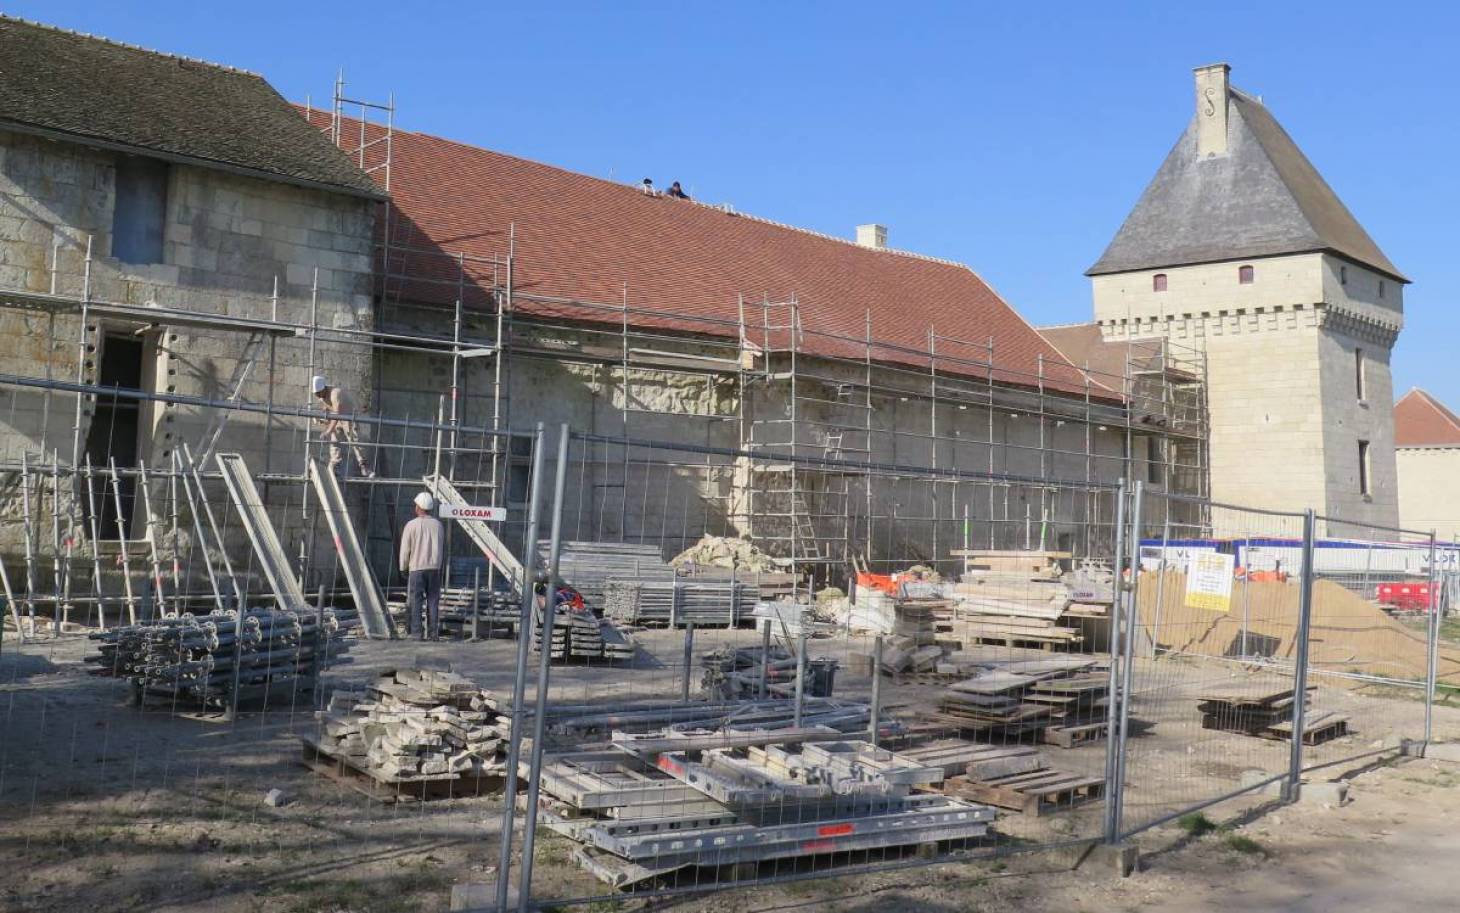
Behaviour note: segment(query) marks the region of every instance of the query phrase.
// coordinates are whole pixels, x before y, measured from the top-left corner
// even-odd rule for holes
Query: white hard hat
[[[429,493],[424,491],[415,496],[414,500],[414,504],[423,511],[430,512],[434,510],[436,505],[435,498]]]
[[[317,375],[312,378],[312,391],[315,395],[321,392],[327,387],[327,382],[325,376]]]

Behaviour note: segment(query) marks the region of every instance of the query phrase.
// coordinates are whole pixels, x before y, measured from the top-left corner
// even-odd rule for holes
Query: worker
[[[666,194],[672,198],[687,200],[691,198],[683,191],[679,182],[674,180]]]
[[[342,387],[330,385],[325,377],[317,375],[312,378],[312,392],[321,402],[326,413],[334,417],[314,420],[324,426],[320,439],[329,441],[329,467],[338,474],[338,468],[345,458],[344,450],[348,446],[354,457],[364,478],[374,478],[374,472],[369,469],[359,445],[359,440],[354,421],[339,417],[353,414],[355,410],[353,400]]]
[[[444,526],[433,514],[437,502],[431,493],[422,491],[414,499],[414,518],[407,522],[402,532],[399,559],[399,570],[407,576],[407,628],[410,636],[434,641],[439,639],[439,608],[444,537]],[[423,627],[423,608],[425,623]]]
[[[644,194],[652,196],[655,195],[652,179],[645,177],[641,184],[641,189]]]

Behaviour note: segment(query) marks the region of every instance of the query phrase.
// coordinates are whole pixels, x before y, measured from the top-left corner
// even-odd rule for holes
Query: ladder
[[[250,334],[229,381],[227,402],[231,404],[239,401],[243,388],[268,336],[262,331],[255,331]],[[226,405],[215,408],[208,426],[200,440],[196,463],[207,463],[234,410]]]
[[[369,567],[352,523],[343,494],[333,473],[327,469],[322,472],[314,458],[307,461],[307,473],[320,500],[322,511],[325,516],[366,636],[372,638],[396,638],[396,631],[386,611],[378,585]]]
[[[281,546],[253,479],[241,455],[237,453],[221,453],[216,455],[216,460],[227,488],[237,510],[238,516],[248,536],[280,608],[292,612],[303,612],[307,607],[303,592],[291,571],[288,558]]]
[[[462,529],[482,551],[495,568],[507,579],[517,593],[521,595],[525,574],[523,566],[488,526],[485,521],[458,517],[457,521]],[[427,487],[440,503],[448,503],[458,506],[466,506],[466,502],[453,484],[448,480],[439,476],[427,475],[424,480]]]

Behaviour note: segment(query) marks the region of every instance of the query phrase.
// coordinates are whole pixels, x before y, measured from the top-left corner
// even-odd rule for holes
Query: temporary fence
[[[347,554],[315,547],[294,591],[271,582],[308,541],[336,529],[275,483],[273,498],[250,495],[241,464],[222,453],[229,475],[179,461],[152,490],[169,537],[135,602],[137,627],[109,565],[97,572],[110,623],[93,638],[29,622],[26,582],[11,581],[18,630],[0,642],[0,819],[18,853],[14,889],[22,902],[46,880],[61,905],[104,892],[196,907],[224,893],[293,893],[316,905],[361,903],[375,892],[436,898],[454,884],[483,883],[466,903],[501,910],[734,889],[1118,842],[1213,806],[1293,799],[1302,781],[1417,750],[1437,731],[1435,693],[1460,672],[1439,631],[1444,551],[1429,536],[1302,513],[1234,507],[1123,484],[1105,486],[861,462],[853,466],[866,488],[845,509],[856,553],[844,587],[807,594],[774,552],[753,547],[773,518],[737,510],[741,492],[785,472],[785,455],[579,434],[565,427],[498,441],[522,468],[515,495],[483,520],[491,536],[454,520],[441,644],[361,636]],[[345,503],[341,515],[372,508],[404,523],[416,487],[395,480]],[[1037,488],[1041,502],[1065,505],[1030,529],[1014,509]],[[157,878],[176,851],[197,853],[197,878]],[[179,579],[215,580],[194,600],[169,587],[174,561]],[[404,579],[376,580],[399,623]],[[436,434],[426,425],[400,443],[426,453]],[[225,864],[220,848],[253,860],[246,876]],[[142,548],[128,558],[139,570],[154,563]]]

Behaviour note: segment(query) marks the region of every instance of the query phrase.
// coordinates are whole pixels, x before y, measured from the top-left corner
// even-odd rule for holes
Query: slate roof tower
[[[1099,260],[1087,272],[1092,281],[1096,322],[1107,341],[1164,336],[1207,351],[1211,493],[1214,500],[1300,509],[1311,506],[1336,516],[1393,526],[1397,518],[1390,354],[1402,325],[1404,276],[1382,251],[1260,100],[1231,87],[1226,63],[1195,69],[1195,109],[1191,121]]]

